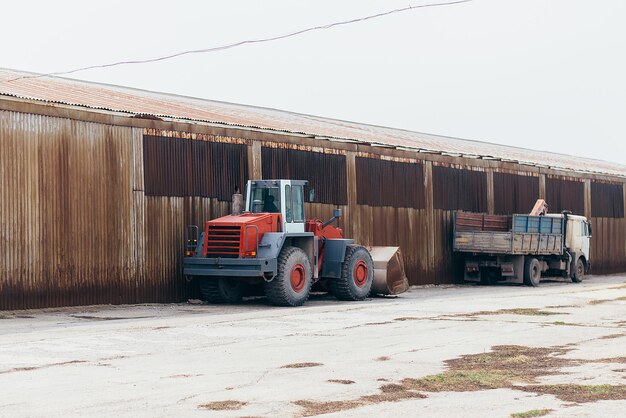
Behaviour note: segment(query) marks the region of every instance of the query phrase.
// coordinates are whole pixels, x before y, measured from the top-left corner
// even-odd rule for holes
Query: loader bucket
[[[374,278],[372,288],[372,293],[384,295],[393,295],[402,293],[408,290],[409,286],[404,267],[402,256],[399,247],[370,247],[369,249],[374,265]]]

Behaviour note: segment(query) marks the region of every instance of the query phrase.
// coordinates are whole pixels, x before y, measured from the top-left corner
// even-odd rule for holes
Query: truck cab
[[[289,233],[305,233],[304,198],[304,188],[307,182],[302,180],[252,180],[248,182],[247,188],[245,210],[252,213],[280,213],[282,222],[282,231]]]
[[[572,256],[572,261],[575,267],[578,260],[581,259],[584,264],[585,271],[588,271],[590,267],[590,240],[592,236],[592,227],[590,222],[583,216],[565,213],[563,214],[547,214],[548,217],[564,218],[566,222],[564,242],[564,246]]]

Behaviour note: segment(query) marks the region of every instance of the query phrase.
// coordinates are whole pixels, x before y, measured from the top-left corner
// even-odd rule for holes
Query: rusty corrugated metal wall
[[[529,213],[532,209],[536,201],[539,197],[539,178],[536,176],[522,175],[497,172],[493,174],[494,192],[494,210],[495,214],[509,215],[514,214]]]
[[[132,133],[130,128],[111,126],[0,110],[0,167],[1,171],[0,207],[0,309],[12,309],[100,303],[131,303],[136,301],[133,258],[131,170]]]
[[[590,185],[591,209],[593,232],[591,247],[593,272],[600,274],[626,271],[626,249],[618,243],[626,243],[626,219],[624,219],[624,184],[615,184],[592,181]]]
[[[494,213],[526,212],[536,197],[546,197],[552,211],[566,209],[591,217],[593,223],[592,260],[594,273],[626,271],[626,227],[623,179],[606,176],[579,175],[501,163],[370,148],[314,140],[282,141],[278,134],[263,134],[253,139],[222,129],[220,135],[172,129],[176,124],[162,124],[168,129],[122,126],[0,110],[0,310],[82,304],[160,302],[184,301],[196,291],[181,277],[185,226],[228,214],[230,194],[251,176],[305,178],[316,188],[317,202],[305,204],[309,216],[328,219],[337,205],[345,211],[339,226],[363,245],[399,245],[403,251],[407,273],[412,284],[459,282],[463,258],[452,252],[451,238],[452,212],[457,209]]]
[[[585,214],[584,195],[585,195],[583,181],[562,178],[558,177],[548,176],[546,179],[546,197],[545,199],[549,206],[549,212],[558,213],[564,210],[568,210],[575,214]]]
[[[372,246],[401,246],[407,274],[413,284],[426,284],[428,267],[426,234],[422,232],[427,221],[425,207],[424,167],[422,163],[415,160],[409,161],[388,160],[369,156],[355,156],[354,163],[356,184],[349,184],[356,196],[356,201],[350,209],[356,226],[350,232],[362,244]]]

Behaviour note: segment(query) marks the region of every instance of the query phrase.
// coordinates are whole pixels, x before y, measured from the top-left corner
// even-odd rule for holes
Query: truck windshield
[[[272,187],[266,188],[256,187],[252,187],[251,192],[251,197],[249,210],[254,213],[267,212],[276,213],[280,212],[280,208],[281,204],[280,199],[280,191],[279,187]]]

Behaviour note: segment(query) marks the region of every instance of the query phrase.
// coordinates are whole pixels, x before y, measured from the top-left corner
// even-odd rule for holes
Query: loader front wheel
[[[200,279],[199,284],[200,293],[203,299],[211,303],[236,303],[241,301],[243,294],[243,283],[239,280],[230,278],[218,277],[220,278]]]
[[[272,281],[265,283],[265,293],[270,303],[279,306],[299,306],[304,304],[308,298],[312,283],[312,267],[309,259],[303,250],[297,247],[292,247],[288,246],[283,248],[280,253],[278,259],[278,270],[277,274]]]
[[[340,278],[333,279],[329,280],[329,289],[339,300],[354,301],[358,301],[363,300],[368,297],[372,287],[374,270],[373,263],[370,253],[364,247],[351,245],[347,247],[344,261]]]

